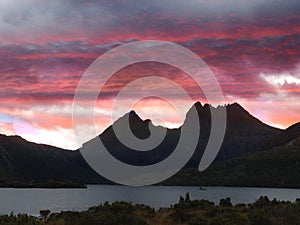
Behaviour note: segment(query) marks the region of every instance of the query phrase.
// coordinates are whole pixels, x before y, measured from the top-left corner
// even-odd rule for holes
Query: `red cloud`
[[[93,2],[75,1],[71,4],[63,3],[41,3],[38,8],[30,1],[24,6],[16,7],[13,12],[22,12],[18,14],[2,9],[5,24],[0,24],[1,39],[0,48],[0,90],[1,112],[14,116],[43,129],[53,130],[59,127],[69,130],[72,126],[70,112],[63,112],[64,105],[71,105],[77,85],[83,73],[96,58],[108,50],[121,44],[139,40],[155,39],[176,42],[192,50],[208,64],[215,74],[227,99],[234,101],[242,101],[256,115],[262,118],[267,122],[286,126],[300,119],[299,115],[290,110],[284,118],[278,113],[279,105],[274,108],[269,107],[260,112],[253,110],[253,106],[260,104],[262,96],[272,102],[278,96],[278,88],[262,79],[261,74],[279,74],[285,71],[293,71],[300,62],[300,28],[299,1],[295,0],[266,1],[259,4],[255,1],[251,1],[240,3],[233,0],[213,2],[201,1],[172,1],[153,1],[105,1],[100,4]],[[151,75],[163,76],[172,80],[184,88],[194,100],[205,101],[205,97],[199,88],[187,75],[175,68],[157,63],[144,63],[129,66],[118,72],[108,81],[101,94],[101,100],[110,101],[129,82],[141,77]],[[296,102],[293,107],[288,104],[290,98],[299,96],[299,85],[285,84],[279,90],[285,93],[285,98],[280,100],[282,107],[288,106],[298,112]],[[61,109],[58,113],[49,112],[49,106],[58,105]],[[37,107],[46,106],[45,111],[36,111]],[[44,14],[39,10],[44,7],[47,9]],[[23,20],[13,15],[24,15]],[[106,125],[108,121],[106,117],[102,122]],[[26,13],[29,7],[33,13]],[[175,99],[177,94],[170,92]],[[30,111],[32,118],[27,117]]]

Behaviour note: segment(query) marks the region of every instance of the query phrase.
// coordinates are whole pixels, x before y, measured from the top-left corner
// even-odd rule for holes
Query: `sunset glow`
[[[89,65],[102,54],[119,45],[139,40],[163,40],[177,43],[195,52],[212,69],[222,89],[227,103],[238,102],[253,115],[264,122],[284,129],[300,120],[300,2],[296,0],[280,0],[274,1],[262,0],[246,1],[226,0],[216,1],[195,0],[179,1],[160,0],[148,1],[141,0],[127,1],[120,0],[114,1],[60,1],[12,0],[0,2],[0,133],[11,135],[19,135],[30,141],[49,144],[69,149],[79,148],[73,133],[72,116],[72,106],[74,94],[80,78]],[[188,76],[178,69],[170,66],[152,62],[134,64],[122,69],[111,78],[104,87],[95,111],[97,132],[101,132],[112,123],[109,108],[112,100],[128,82],[143,76],[162,76],[171,79],[184,88],[194,101],[207,102],[202,92]],[[180,118],[170,103],[154,98],[145,98],[132,108],[144,119],[152,119],[154,124],[173,128],[181,125],[184,118]],[[144,90],[154,87],[164,89],[162,84],[145,84]],[[175,99],[176,93],[166,90]],[[122,103],[118,111],[123,112]],[[87,109],[82,109],[83,116]]]

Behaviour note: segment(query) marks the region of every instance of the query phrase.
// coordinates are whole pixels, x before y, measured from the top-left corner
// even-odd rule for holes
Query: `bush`
[[[222,206],[228,207],[232,207],[231,198],[227,198],[225,199],[221,199],[219,205]]]

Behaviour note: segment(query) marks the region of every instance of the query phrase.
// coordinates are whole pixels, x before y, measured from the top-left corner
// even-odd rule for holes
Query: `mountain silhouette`
[[[224,140],[221,148],[216,160],[224,160],[229,159],[250,153],[269,149],[281,144],[278,142],[271,142],[272,138],[276,136],[281,136],[285,131],[272,127],[262,122],[253,116],[237,103],[221,106],[215,108],[207,104],[203,105],[198,101],[194,105],[197,111],[200,125],[201,126],[198,145],[193,156],[185,167],[197,167],[203,154],[209,138],[211,129],[211,110],[219,111],[225,107],[227,114],[227,126]],[[111,154],[120,161],[134,165],[148,165],[153,164],[162,160],[169,156],[175,148],[180,137],[181,127],[177,129],[170,129],[162,127],[155,127],[150,120],[142,120],[133,110],[130,113],[120,118],[113,125],[109,127],[99,136],[104,145]],[[120,142],[114,131],[113,126],[116,124],[129,123],[132,132],[137,138],[144,139],[150,136],[149,126],[154,127],[153,130],[158,129],[165,129],[166,136],[162,143],[151,151],[144,152],[131,149]],[[290,141],[288,133],[285,140]],[[190,111],[188,111],[185,117],[189,117]]]
[[[79,151],[69,151],[51,146],[32,143],[25,140],[18,136],[10,136],[0,135],[0,186],[11,186],[19,183],[24,184],[33,183],[46,183],[50,181],[65,181],[85,183],[111,183],[96,173],[85,161]],[[284,130],[272,127],[264,123],[253,116],[237,103],[230,104],[223,106],[213,107],[207,104],[203,105],[198,101],[192,106],[196,108],[201,128],[200,131],[198,144],[192,157],[185,166],[184,170],[194,169],[198,167],[209,138],[211,129],[211,110],[217,112],[226,109],[227,115],[227,127],[224,139],[222,145],[213,165],[219,163],[226,162],[262,152],[266,154],[272,149],[289,144],[298,143],[297,141],[300,136],[300,123],[295,124]],[[119,160],[126,163],[139,166],[150,165],[161,161],[168,157],[174,150],[180,138],[180,134],[182,127],[175,129],[170,129],[160,126],[154,126],[151,120],[147,119],[145,120],[141,119],[135,111],[131,111],[117,120],[96,138],[100,138],[103,144],[112,155]],[[131,132],[136,138],[141,140],[146,139],[163,131],[166,133],[165,137],[159,145],[149,151],[139,151],[126,146],[117,137],[114,129],[120,129],[119,132],[124,132],[126,125],[129,125]],[[187,120],[189,120],[191,111],[188,110],[185,121],[182,126],[188,126]],[[175,184],[183,185],[191,183],[183,181]],[[231,167],[236,164],[230,164]]]
[[[48,183],[48,182],[53,181],[66,183],[70,182],[87,183],[97,183],[106,181],[93,171],[83,159],[79,151],[71,151],[58,148],[51,146],[29,142],[18,136],[12,136],[0,135],[0,186],[23,186]]]

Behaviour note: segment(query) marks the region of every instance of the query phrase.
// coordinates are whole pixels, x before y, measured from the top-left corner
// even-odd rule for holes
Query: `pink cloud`
[[[16,133],[16,131],[15,131],[13,123],[3,123],[5,124],[0,124],[0,133],[2,134],[11,135],[15,135]]]
[[[273,75],[275,81],[284,73],[296,71],[300,60],[300,18],[299,13],[300,5],[298,0],[278,1],[210,1],[161,1],[103,1],[101,5],[95,1],[88,3],[84,1],[64,2],[28,1],[24,3],[19,0],[12,0],[11,3],[4,1],[0,7],[0,64],[0,112],[15,118],[18,124],[6,123],[1,125],[0,132],[10,134],[15,132],[21,133],[33,141],[36,134],[39,142],[43,142],[52,143],[52,139],[58,138],[60,132],[65,134],[63,138],[72,140],[72,149],[76,145],[72,133],[71,105],[78,82],[86,69],[95,59],[106,51],[119,45],[137,40],[156,39],[176,42],[192,50],[198,55],[212,68],[228,102],[240,102],[253,114],[268,123],[284,127],[300,120],[298,99],[300,91],[299,84],[286,82],[279,87],[265,80],[260,74]],[[174,81],[185,89],[194,101],[207,101],[198,86],[185,74],[177,69],[156,63],[145,63],[128,66],[114,75],[106,84],[99,99],[102,103],[98,110],[97,130],[100,132],[111,123],[108,113],[111,101],[127,83],[144,76],[153,75],[163,76]],[[144,119],[150,118],[163,125],[177,126],[180,122],[168,104],[154,99],[145,99],[134,107]],[[178,98],[173,90],[164,90],[170,94],[170,98]],[[93,81],[90,82],[91,91],[95,87]],[[62,139],[59,145],[67,147]],[[157,88],[164,88],[162,84],[157,84]],[[142,88],[149,88],[149,83]],[[160,111],[155,105],[160,104]]]

